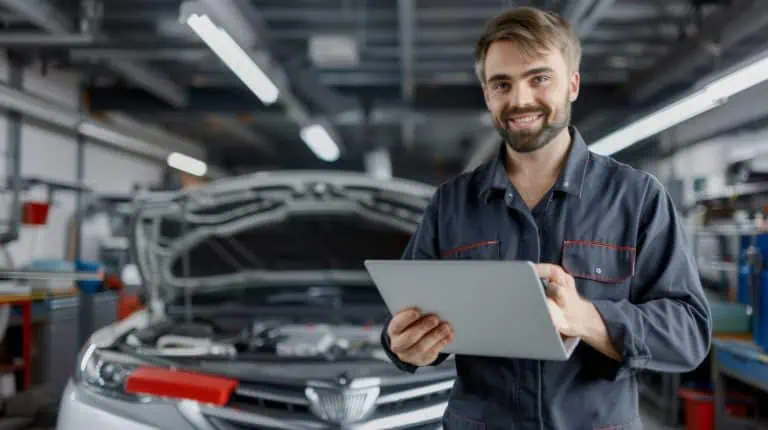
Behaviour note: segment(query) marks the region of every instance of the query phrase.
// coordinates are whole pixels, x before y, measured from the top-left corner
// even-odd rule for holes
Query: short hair
[[[481,83],[485,83],[485,61],[488,49],[493,42],[505,40],[515,42],[525,54],[532,57],[545,51],[559,48],[571,71],[578,71],[581,59],[581,46],[579,38],[568,21],[555,13],[530,7],[515,7],[496,16],[489,21],[475,47],[475,71]]]

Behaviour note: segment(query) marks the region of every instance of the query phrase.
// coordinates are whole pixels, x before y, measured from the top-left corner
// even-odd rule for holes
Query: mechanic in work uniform
[[[433,259],[528,260],[536,263],[539,275],[549,281],[548,306],[555,325],[563,335],[583,338],[570,360],[563,362],[456,355],[457,380],[443,420],[445,429],[575,430],[586,429],[630,430],[643,428],[638,412],[638,371],[683,372],[697,368],[706,357],[711,343],[711,316],[691,251],[670,197],[654,177],[591,151],[570,121],[571,104],[579,92],[580,43],[569,24],[555,14],[530,8],[514,8],[491,20],[476,47],[477,70],[488,108],[503,139],[497,156],[487,163],[440,186],[428,206],[422,221],[404,253],[403,259]],[[449,322],[408,307],[396,313],[382,331],[382,343],[397,367],[413,373],[418,367],[439,364],[449,356],[441,349],[454,338]]]

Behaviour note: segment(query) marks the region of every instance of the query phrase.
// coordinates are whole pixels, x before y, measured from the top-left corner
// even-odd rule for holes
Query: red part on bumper
[[[151,367],[140,367],[135,370],[127,377],[124,388],[127,393],[149,395],[182,399],[187,399],[221,406],[226,405],[238,384],[237,380],[185,371],[180,371]]]

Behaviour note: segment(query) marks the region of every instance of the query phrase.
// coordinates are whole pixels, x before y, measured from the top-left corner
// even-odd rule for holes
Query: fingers
[[[569,283],[568,279],[571,276],[566,272],[559,266],[552,264],[545,263],[535,264],[535,268],[538,276],[542,278],[547,279],[550,283],[554,283],[560,285],[566,285]]]
[[[433,315],[429,315],[421,318],[399,333],[396,333],[390,337],[390,347],[393,352],[398,353],[405,352],[421,341],[421,339],[437,327],[440,322],[439,318]]]
[[[575,279],[561,267],[553,264],[542,263],[540,264],[536,264],[536,271],[538,276],[547,280],[548,281],[547,296],[553,299],[562,306],[564,303],[567,290],[572,291],[570,292],[576,291]]]
[[[421,317],[421,313],[415,308],[407,308],[395,314],[389,324],[388,331],[390,338],[401,333],[409,326],[415,322]]]
[[[442,323],[428,333],[410,348],[398,355],[405,361],[420,365],[426,365],[434,361],[445,346],[453,341],[454,335],[452,328],[446,323]]]

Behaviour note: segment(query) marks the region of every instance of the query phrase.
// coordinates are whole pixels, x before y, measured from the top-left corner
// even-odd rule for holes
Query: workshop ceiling
[[[512,4],[541,6],[557,11],[574,21],[583,39],[582,92],[574,110],[574,121],[588,137],[598,137],[632,113],[676,95],[706,75],[761,50],[768,21],[768,2],[757,0],[586,0],[582,1],[420,0],[232,0],[258,35],[259,45],[252,48],[255,56],[267,52],[284,73],[295,97],[314,116],[329,119],[341,136],[344,152],[341,161],[330,165],[317,160],[299,139],[299,129],[281,104],[265,107],[243,84],[179,19],[181,0],[0,0],[5,31],[0,31],[0,45],[47,59],[58,67],[74,68],[86,73],[89,108],[94,111],[117,111],[163,126],[179,134],[205,143],[216,161],[233,168],[361,168],[364,153],[381,145],[391,150],[396,175],[415,177],[432,167],[447,175],[459,171],[475,141],[488,134],[490,125],[473,71],[473,46],[487,19]],[[78,39],[82,24],[97,37]]]

